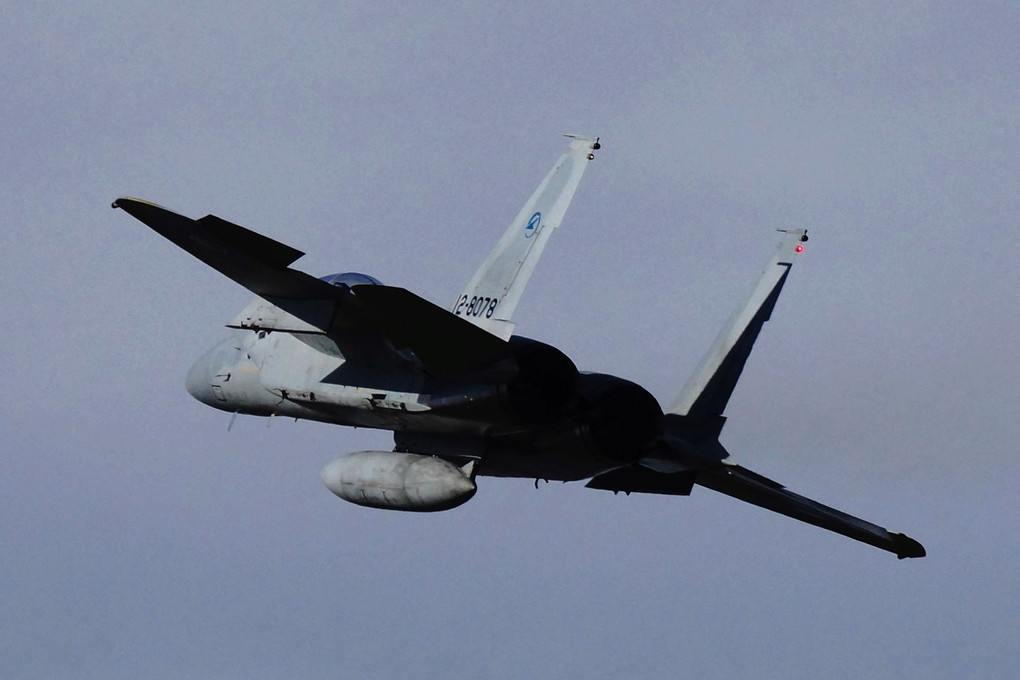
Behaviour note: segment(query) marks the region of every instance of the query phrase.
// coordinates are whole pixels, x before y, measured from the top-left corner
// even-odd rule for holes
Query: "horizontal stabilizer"
[[[735,498],[848,537],[896,554],[898,558],[924,557],[926,553],[922,545],[915,540],[902,534],[890,532],[884,528],[794,493],[777,483],[742,467],[735,465],[725,465],[720,467],[703,470],[697,473],[696,483]]]
[[[695,482],[696,473],[689,471],[668,473],[658,472],[636,464],[605,472],[594,477],[585,485],[588,488],[628,493],[634,492],[686,496],[690,494]]]

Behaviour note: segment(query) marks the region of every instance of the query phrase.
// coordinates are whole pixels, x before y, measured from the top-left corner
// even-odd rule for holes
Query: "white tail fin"
[[[600,148],[597,138],[569,135],[573,140],[511,224],[495,248],[458,297],[451,311],[504,340],[510,337],[515,327],[511,320],[522,294],[552,231],[560,224],[588,162],[594,158],[594,151]]]
[[[668,412],[681,415],[722,415],[762,326],[769,318],[791,267],[794,256],[802,250],[802,242],[807,241],[806,229],[782,230],[786,235],[766,267],[746,303],[733,314],[672,405]]]

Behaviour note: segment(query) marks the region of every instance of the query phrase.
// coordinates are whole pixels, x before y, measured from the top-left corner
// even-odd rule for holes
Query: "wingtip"
[[[903,534],[893,533],[891,535],[893,539],[895,551],[897,555],[898,559],[915,558],[921,558],[926,556],[926,550],[919,542]]]
[[[119,197],[112,202],[111,207],[115,209],[119,208],[126,209],[126,206],[132,204],[138,204],[146,206],[149,206],[166,210],[166,208],[150,201],[133,197],[126,197]]]

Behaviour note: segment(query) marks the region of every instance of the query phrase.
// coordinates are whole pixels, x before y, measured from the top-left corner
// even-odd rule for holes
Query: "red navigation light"
[[[798,253],[802,253],[804,250],[804,246],[801,244],[797,244],[794,250]]]

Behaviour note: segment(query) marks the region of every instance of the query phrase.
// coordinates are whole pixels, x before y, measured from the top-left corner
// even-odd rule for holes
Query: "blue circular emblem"
[[[530,238],[537,232],[541,222],[541,212],[535,212],[531,217],[525,229],[525,238]]]

